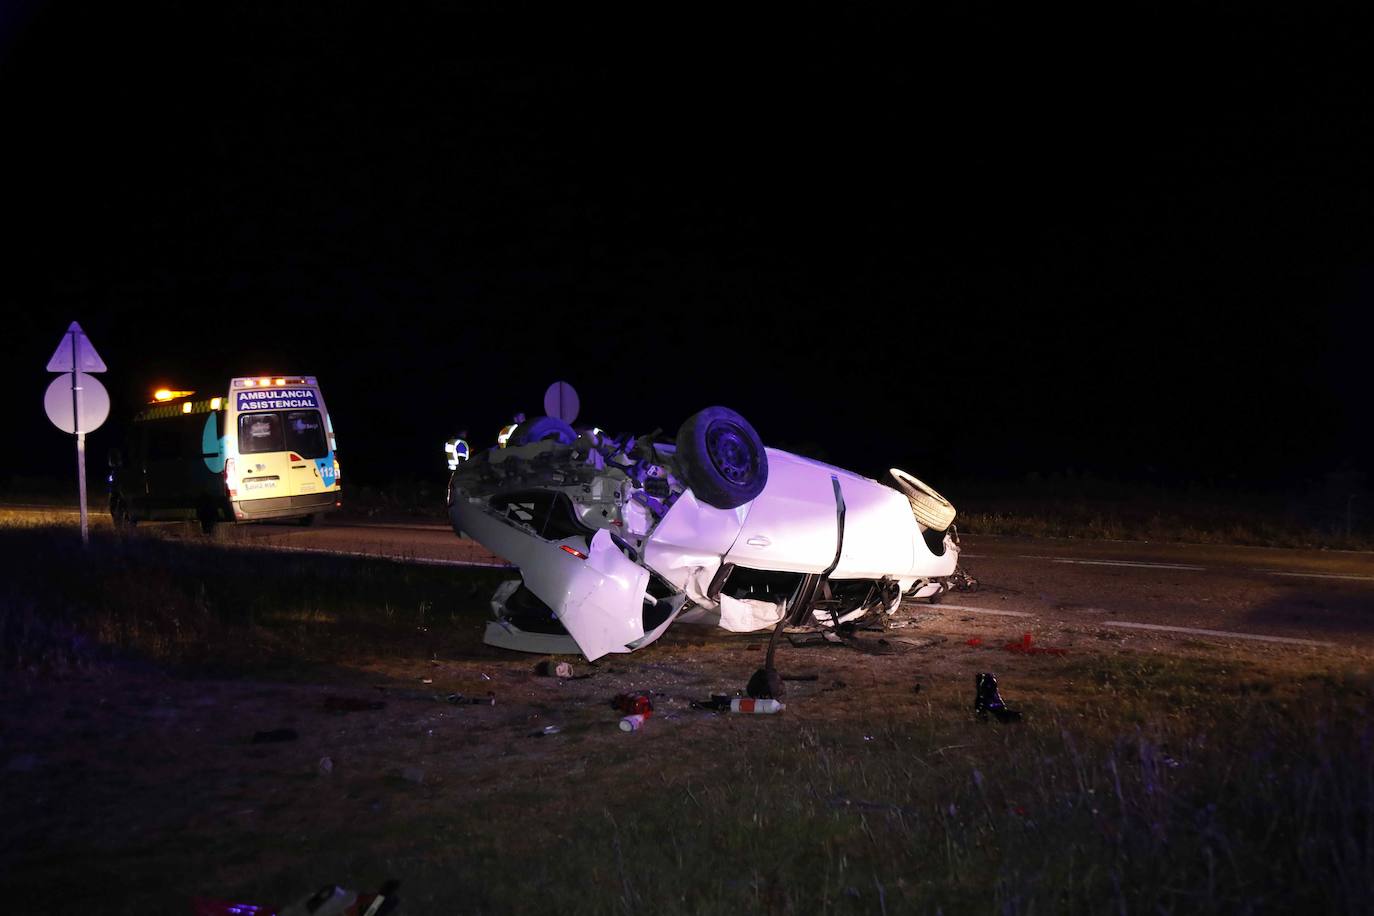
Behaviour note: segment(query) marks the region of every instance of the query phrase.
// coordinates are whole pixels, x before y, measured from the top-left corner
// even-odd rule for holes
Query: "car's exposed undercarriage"
[[[755,630],[779,624],[835,626],[894,611],[904,595],[936,598],[956,581],[957,535],[916,524],[901,492],[858,475],[762,446],[751,428],[735,413],[714,407],[687,421],[674,445],[658,441],[658,435],[610,437],[596,429],[578,431],[546,416],[533,422],[512,446],[481,451],[459,465],[450,482],[449,501],[454,525],[521,567],[522,579],[504,584],[492,600],[497,620],[488,628],[488,642],[532,652],[580,651],[589,658],[636,649],[656,639],[673,619],[692,616],[715,620],[730,630]],[[872,558],[883,550],[897,559]]]

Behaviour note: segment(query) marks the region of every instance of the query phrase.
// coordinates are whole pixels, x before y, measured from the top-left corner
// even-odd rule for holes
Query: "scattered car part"
[[[891,468],[889,472],[908,499],[913,513],[918,521],[933,531],[942,532],[949,528],[956,515],[956,511],[951,503],[927,484],[899,468]]]

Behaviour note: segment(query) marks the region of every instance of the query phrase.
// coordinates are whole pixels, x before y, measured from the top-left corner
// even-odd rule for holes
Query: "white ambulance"
[[[131,525],[141,520],[196,518],[208,533],[220,521],[244,522],[268,519],[298,519],[303,525],[341,505],[340,473],[333,426],[316,378],[308,376],[263,376],[231,379],[226,394],[200,398],[195,391],[160,389],[151,404],[135,416],[127,431],[124,449],[111,452],[110,509],[116,524]]]

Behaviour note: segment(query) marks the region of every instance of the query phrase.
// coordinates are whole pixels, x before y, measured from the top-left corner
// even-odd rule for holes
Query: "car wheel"
[[[676,450],[678,469],[698,500],[717,508],[733,509],[755,498],[762,492],[768,477],[767,455],[758,433],[741,415],[728,408],[717,406],[703,409],[683,423],[677,435]]]
[[[926,484],[900,469],[892,468],[890,472],[900,490],[907,497],[917,521],[929,529],[939,532],[945,531],[953,522],[957,512],[950,502]]]
[[[523,445],[540,442],[552,438],[562,445],[570,445],[577,439],[577,434],[570,424],[558,418],[545,416],[537,418],[528,424],[521,424],[519,428],[518,444]]]

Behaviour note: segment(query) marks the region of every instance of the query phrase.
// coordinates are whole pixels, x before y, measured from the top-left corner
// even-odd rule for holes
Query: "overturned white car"
[[[903,594],[930,598],[947,589],[957,567],[958,547],[950,529],[955,509],[936,492],[900,470],[893,469],[894,487],[823,463],[764,446],[750,424],[733,410],[712,406],[685,421],[672,445],[656,441],[654,436],[610,438],[596,429],[578,430],[551,416],[517,426],[509,446],[481,451],[459,465],[449,482],[448,501],[452,525],[518,567],[522,578],[504,583],[497,591],[485,641],[495,646],[541,653],[582,653],[588,660],[638,649],[656,640],[676,618],[717,618],[726,629],[747,631],[781,623],[834,625],[896,610]]]

